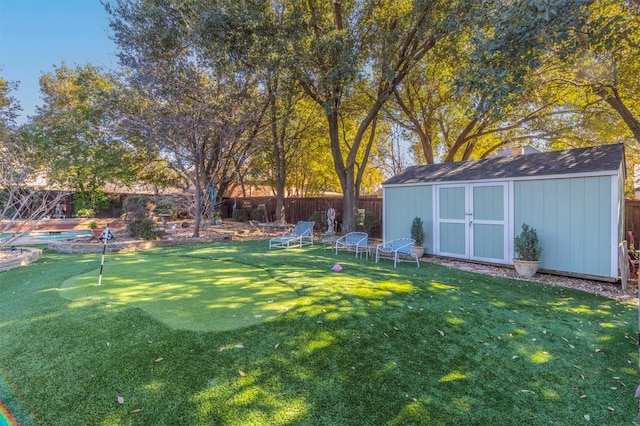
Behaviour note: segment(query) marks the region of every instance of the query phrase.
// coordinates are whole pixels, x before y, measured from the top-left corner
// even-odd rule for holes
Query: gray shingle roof
[[[612,144],[592,147],[542,153],[503,157],[487,159],[409,167],[403,172],[387,180],[383,185],[459,181],[467,181],[491,179],[501,179],[542,176],[617,171],[624,158],[624,144]]]

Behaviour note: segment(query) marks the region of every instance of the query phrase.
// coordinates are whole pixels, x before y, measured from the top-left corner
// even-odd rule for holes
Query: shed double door
[[[487,184],[442,185],[437,188],[436,204],[435,243],[436,254],[453,257],[498,263],[508,263],[508,252],[509,248],[507,235],[508,201],[507,183]]]

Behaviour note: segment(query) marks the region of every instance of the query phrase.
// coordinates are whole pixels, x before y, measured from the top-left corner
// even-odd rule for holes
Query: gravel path
[[[638,305],[637,281],[629,281],[627,290],[622,290],[621,283],[613,283],[575,278],[549,274],[538,273],[533,277],[526,280],[547,284],[571,288],[595,294],[619,301]],[[436,263],[445,266],[466,271],[500,277],[516,279],[524,279],[519,277],[513,268],[468,262],[445,258],[441,258],[433,256],[422,257],[422,261],[427,262]]]

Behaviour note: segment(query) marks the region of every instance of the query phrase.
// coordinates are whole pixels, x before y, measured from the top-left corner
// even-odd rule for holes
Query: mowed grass
[[[275,317],[281,312],[293,308],[298,295],[292,288],[271,277],[267,270],[236,262],[231,259],[213,259],[183,256],[166,257],[161,255],[147,255],[140,252],[115,256],[105,264],[102,285],[97,285],[98,275],[95,270],[70,278],[62,283],[61,294],[68,299],[80,301],[112,302],[141,308],[170,327],[198,331],[221,331],[244,327]]]
[[[523,281],[494,278],[424,263],[420,269],[405,263],[394,269],[388,260],[375,265],[347,254],[334,255],[320,247],[268,251],[265,241],[177,247],[126,254],[107,254],[102,287],[96,286],[100,255],[67,255],[49,252],[37,264],[0,274],[0,393],[25,424],[248,425],[394,425],[630,424],[638,419],[634,393],[638,383],[637,308],[585,293]],[[339,274],[329,270],[336,260],[345,268]]]

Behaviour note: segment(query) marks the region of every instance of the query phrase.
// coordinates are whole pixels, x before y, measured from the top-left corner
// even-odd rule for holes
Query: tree
[[[446,162],[467,160],[471,158],[483,158],[496,151],[513,145],[528,144],[537,145],[563,137],[577,125],[567,127],[564,119],[569,115],[575,115],[575,108],[569,108],[560,102],[567,94],[567,90],[558,91],[545,85],[533,86],[516,97],[510,97],[502,102],[499,115],[494,113],[494,109],[487,101],[492,88],[486,87],[463,91],[459,90],[456,79],[466,67],[471,66],[467,53],[470,47],[468,34],[460,33],[458,37],[449,39],[435,48],[425,56],[425,61],[414,68],[394,92],[394,102],[387,107],[387,116],[396,125],[411,132],[415,138],[414,151],[423,163],[432,164],[439,160]]]
[[[322,2],[310,1],[295,1],[288,3],[291,40],[291,68],[308,96],[323,108],[329,129],[329,136],[334,164],[344,194],[344,231],[355,230],[360,187],[376,137],[378,114],[411,69],[441,40],[464,25],[464,17],[473,10],[473,2],[457,1],[405,1],[384,3],[346,1]],[[342,128],[341,119],[347,116],[359,118],[353,137],[346,139],[341,137]],[[367,102],[359,102],[360,111],[345,110],[345,100],[354,97]]]
[[[180,174],[188,190],[193,191],[195,217],[194,236],[198,236],[201,222],[214,188],[218,199],[222,198],[229,185],[244,168],[257,144],[257,137],[268,102],[255,83],[256,79],[252,73],[218,68],[215,63],[203,56],[194,40],[197,36],[191,26],[196,10],[181,2],[151,0],[147,1],[119,0],[115,8],[108,7],[117,42],[121,49],[120,60],[131,72],[130,83],[140,98],[139,109],[128,114],[127,126],[130,135],[134,135],[162,153],[171,167]]]
[[[0,78],[0,234],[11,233],[10,237],[0,240],[0,247],[8,246],[20,236],[32,230],[41,219],[47,217],[53,213],[55,208],[68,194],[66,188],[52,179],[43,164],[38,162],[38,158],[30,145],[24,142],[15,121],[20,106],[9,93],[17,86]]]
[[[477,47],[472,56],[475,65],[467,75],[468,86],[496,87],[492,92],[493,105],[498,105],[509,96],[517,96],[535,85],[543,85],[569,94],[558,106],[574,110],[574,136],[553,142],[550,146],[557,148],[598,144],[609,142],[625,142],[627,157],[632,163],[637,162],[640,131],[638,92],[639,86],[638,74],[640,31],[637,2],[588,0],[564,0],[555,2],[536,1],[517,3],[518,7],[510,8],[494,26],[495,31],[475,38]]]
[[[640,81],[638,77],[640,70],[640,21],[637,14],[637,6],[626,1],[608,2],[596,1],[591,5],[589,18],[578,30],[577,40],[560,46],[551,56],[551,63],[556,73],[550,73],[549,77],[557,82],[568,84],[580,89],[588,96],[596,97],[609,107],[626,127],[638,145],[640,141],[640,99],[636,96],[640,91]],[[565,67],[559,67],[559,62],[566,63]]]
[[[458,28],[465,14],[475,3],[470,1],[407,1],[388,3],[345,1],[324,2],[295,0],[291,2],[202,2],[200,33],[208,35],[207,41],[214,40],[216,57],[234,64],[250,63],[259,51],[273,56],[278,64],[286,67],[310,99],[323,109],[328,128],[329,142],[335,170],[345,199],[344,227],[346,231],[355,229],[360,188],[377,138],[378,113],[411,68],[441,39]],[[346,132],[343,123],[355,124],[353,133]],[[274,11],[279,15],[278,25],[272,25]]]
[[[123,139],[118,132],[114,111],[121,90],[116,78],[89,64],[71,69],[63,63],[51,72],[42,75],[40,81],[44,104],[37,109],[37,113],[25,130],[25,134],[41,157],[51,162],[52,171],[57,181],[68,181],[72,185],[77,210],[86,210],[88,215],[109,206],[103,191],[105,184],[109,182],[130,184],[145,179],[160,181],[163,174],[156,174],[157,169],[152,166],[158,162],[146,151],[137,150],[130,140]]]

